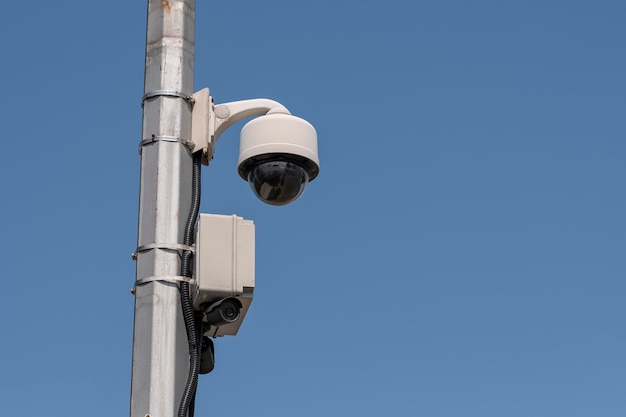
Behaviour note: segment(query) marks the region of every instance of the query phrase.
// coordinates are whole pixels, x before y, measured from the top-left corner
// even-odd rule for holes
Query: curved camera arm
[[[291,114],[281,103],[268,99],[250,99],[215,105],[213,112],[215,117],[214,140],[215,142],[223,132],[231,126],[236,123],[247,118],[269,114],[277,113],[284,114]]]
[[[188,143],[193,153],[202,151],[202,164],[208,165],[213,156],[215,143],[220,135],[229,127],[235,123],[247,118],[274,113],[291,114],[282,104],[270,99],[253,99],[231,102],[217,105],[213,105],[213,99],[210,95],[207,87],[193,94],[194,103],[192,110],[192,132],[191,139]]]

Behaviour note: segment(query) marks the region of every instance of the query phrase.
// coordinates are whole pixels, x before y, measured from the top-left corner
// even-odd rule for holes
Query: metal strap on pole
[[[153,243],[149,244],[146,244],[138,247],[136,250],[137,253],[143,252],[154,249],[177,250],[182,250],[194,252],[195,250],[193,246],[186,245],[177,243]]]
[[[152,244],[147,244],[140,246],[132,253],[131,257],[133,260],[137,260],[138,254],[144,252],[151,250],[157,249],[166,250],[180,251],[180,250],[184,251],[195,252],[195,247],[178,243],[170,244],[172,243],[150,243]]]
[[[177,91],[160,90],[156,90],[147,93],[143,96],[141,105],[143,106],[146,100],[157,97],[173,97],[182,98],[192,105],[194,104],[195,100],[192,95],[185,94]]]
[[[193,141],[174,136],[170,136],[164,135],[158,136],[153,134],[150,138],[143,139],[139,145],[139,154],[141,154],[143,147],[160,141],[171,142],[177,142],[182,144],[191,150],[195,147]]]
[[[174,283],[185,282],[193,282],[193,277],[175,276],[150,276],[148,277],[140,278],[135,281],[135,286],[148,283],[149,282],[158,281],[162,281]]]

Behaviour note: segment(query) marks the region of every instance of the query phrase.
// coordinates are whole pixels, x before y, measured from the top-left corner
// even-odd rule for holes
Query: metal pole
[[[184,227],[189,213],[191,201],[192,157],[185,142],[191,139],[191,96],[193,92],[195,0],[148,0],[146,54],[144,93],[139,213],[136,264],[135,310],[130,413],[130,417],[172,417],[176,415],[188,372],[188,348],[185,328],[182,318],[179,292],[176,281],[180,271],[180,260],[176,245],[182,244]]]

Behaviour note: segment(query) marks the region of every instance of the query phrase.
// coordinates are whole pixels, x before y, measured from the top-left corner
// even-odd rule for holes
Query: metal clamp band
[[[175,243],[174,244],[162,243],[149,243],[151,244],[141,245],[132,253],[131,258],[136,261],[139,253],[155,249],[174,250],[178,251],[179,250],[194,252],[195,250],[193,246]]]
[[[156,281],[163,281],[177,284],[181,282],[186,282],[190,283],[193,281],[193,277],[178,276],[151,276],[147,277],[141,278],[135,281],[135,286],[136,286]]]
[[[193,141],[185,140],[179,137],[171,136],[160,136],[152,135],[151,138],[144,139],[140,142],[139,147],[139,152],[141,155],[141,151],[144,146],[161,141],[172,142],[177,142],[182,144],[193,151],[194,145]]]
[[[164,243],[151,243],[145,245],[139,246],[136,250],[136,252],[142,252],[154,249],[182,250],[194,252],[194,249],[192,246],[181,244],[176,243],[172,244]]]
[[[192,95],[185,94],[177,91],[165,90],[155,90],[145,94],[142,99],[142,108],[146,100],[156,97],[163,97],[161,96],[170,97],[174,97],[181,98],[185,100],[189,103],[193,105],[195,101]]]

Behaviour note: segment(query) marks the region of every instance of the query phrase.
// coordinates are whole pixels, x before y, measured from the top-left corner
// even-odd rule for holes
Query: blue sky
[[[625,3],[616,1],[467,1],[305,2],[243,0],[238,2],[197,1],[195,89],[210,87],[217,103],[262,96],[277,100],[317,127],[322,171],[298,202],[280,209],[259,203],[236,173],[239,124],[221,137],[213,164],[203,171],[202,212],[240,215],[255,221],[257,239],[256,298],[238,336],[216,341],[217,369],[200,380],[196,415],[320,416],[529,417],[623,416],[626,411],[625,252],[626,108]],[[0,415],[93,416],[128,415],[132,340],[134,264],[130,258],[136,239],[146,2],[88,4],[80,1],[34,2],[8,2],[3,8],[1,73],[3,141],[0,168],[3,289],[0,293]]]

